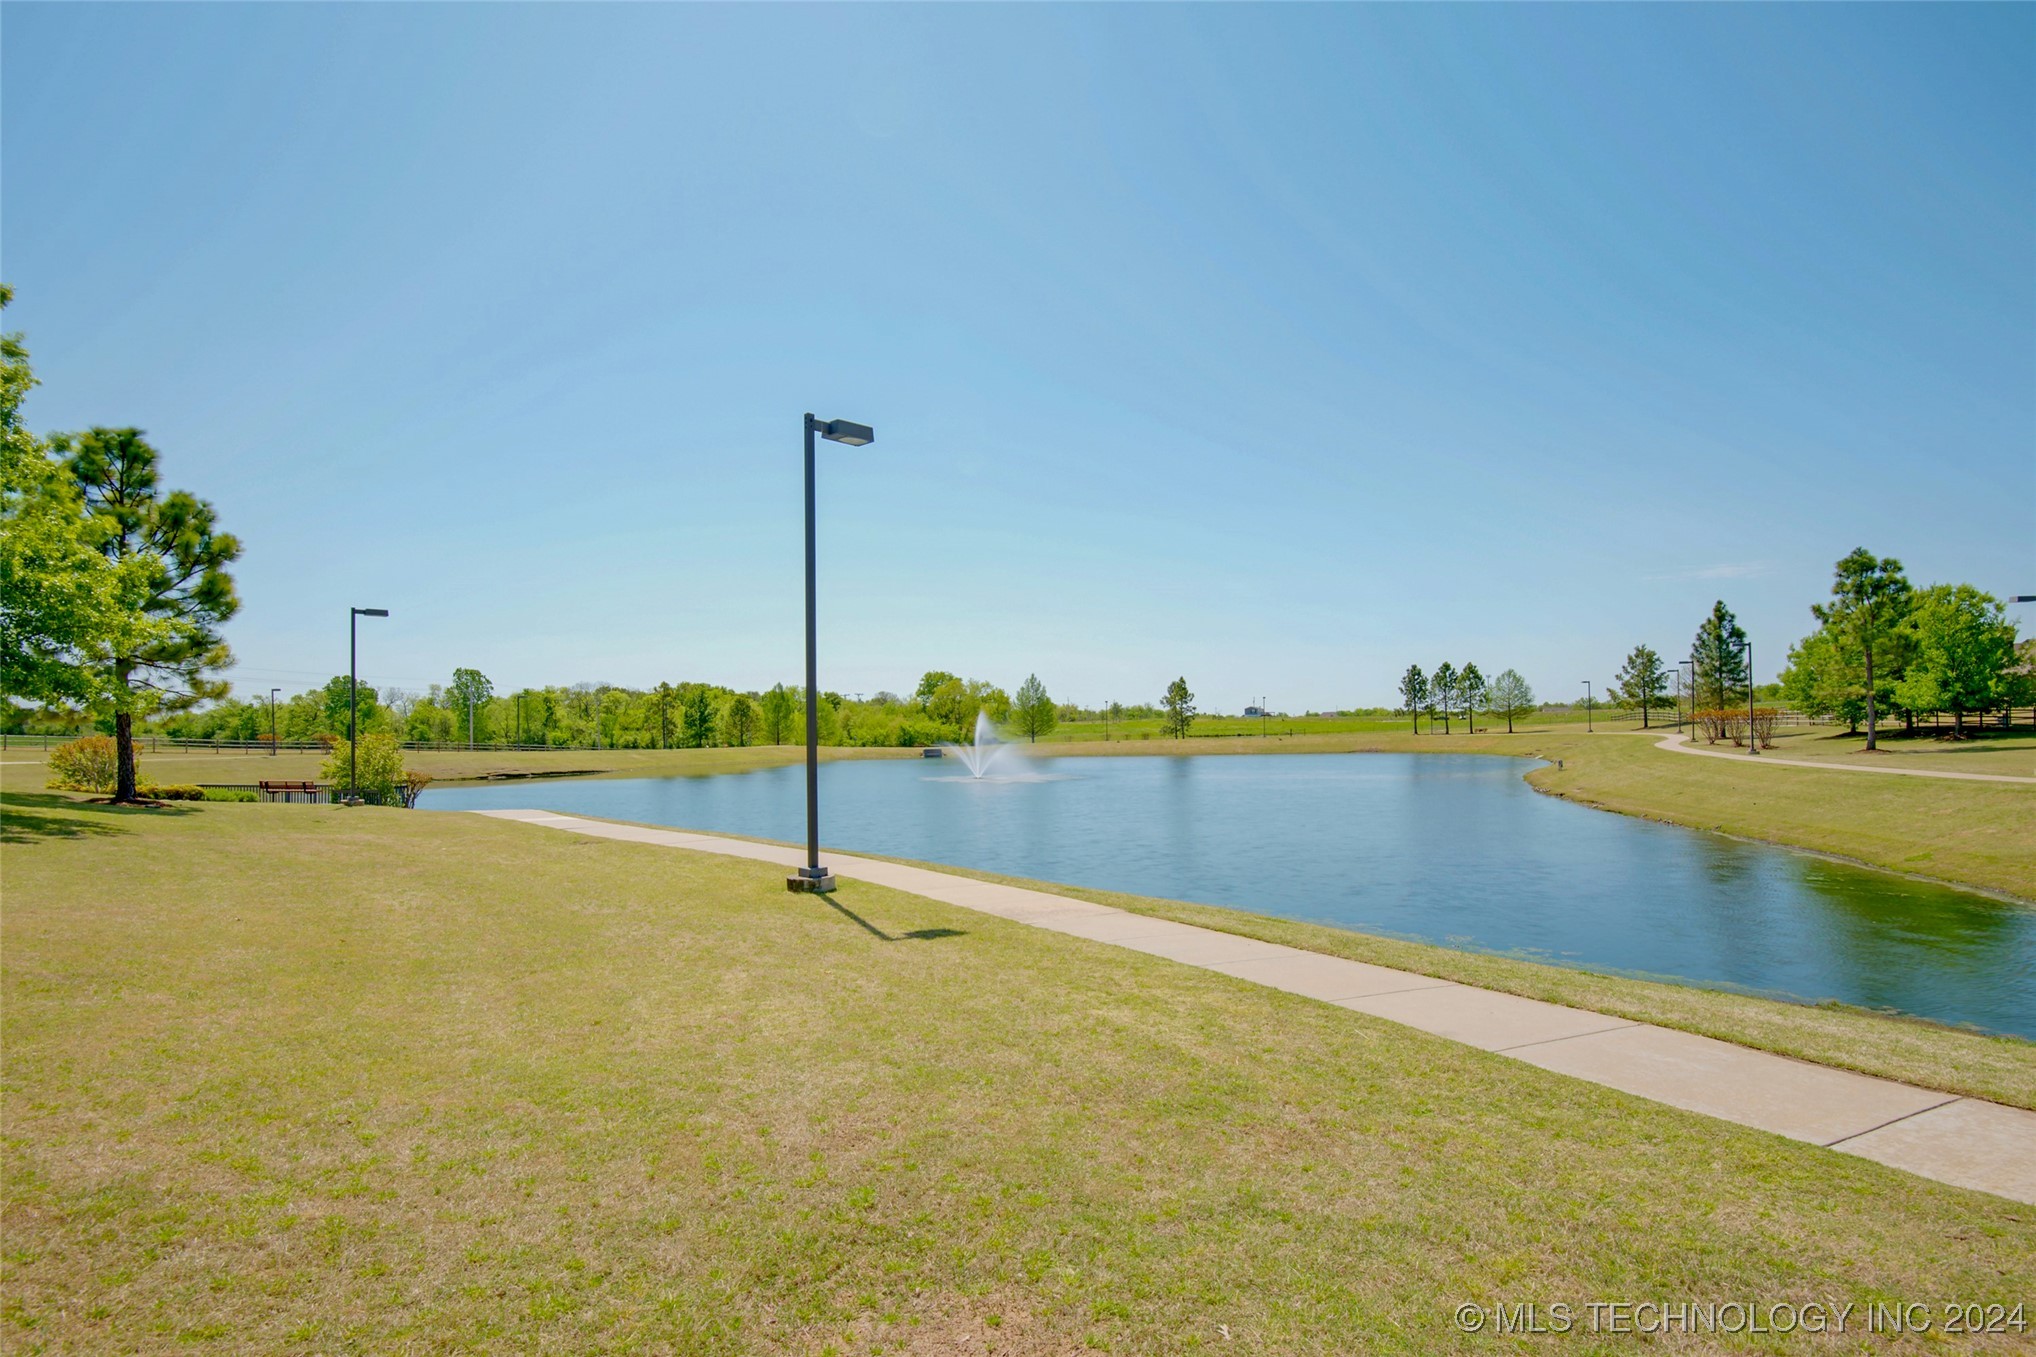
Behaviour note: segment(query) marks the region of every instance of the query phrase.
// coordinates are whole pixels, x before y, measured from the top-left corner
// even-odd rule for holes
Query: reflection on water
[[[1610,814],[1535,793],[1520,779],[1521,763],[1488,755],[1359,755],[1049,758],[1031,765],[1043,778],[975,782],[907,760],[830,763],[822,767],[823,837],[829,845],[1109,889],[1223,905],[1380,933],[1806,999],[1833,999],[2036,1037],[2036,910],[1763,846]],[[790,840],[804,838],[802,766],[712,777],[564,782],[428,790],[426,808],[532,807]]]

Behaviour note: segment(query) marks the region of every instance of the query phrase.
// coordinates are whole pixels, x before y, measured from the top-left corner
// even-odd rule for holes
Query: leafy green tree
[[[349,715],[353,698],[352,681],[349,675],[335,675],[319,692],[321,718],[315,732],[345,737],[349,730]],[[361,733],[382,731],[391,724],[375,688],[361,683],[358,687],[358,728]]]
[[[227,685],[207,675],[231,664],[231,653],[219,631],[239,608],[228,566],[240,555],[240,543],[217,527],[214,507],[184,491],[160,491],[156,451],[135,428],[94,428],[86,432],[52,439],[97,527],[99,550],[117,570],[138,572],[134,609],[118,634],[93,647],[91,658],[105,679],[103,702],[113,710],[120,768],[113,800],[123,803],[137,802],[133,740],[134,715],[159,708],[178,710],[225,694]]]
[[[111,561],[99,548],[100,526],[88,515],[78,485],[49,447],[21,425],[20,405],[35,382],[21,335],[0,333],[0,693],[36,701],[89,701],[102,691],[101,676],[90,666],[92,656],[119,648],[124,634],[133,646],[144,642],[152,625],[141,610],[150,576],[145,563]],[[12,300],[12,289],[0,284],[0,309]]]
[[[773,745],[787,744],[792,731],[795,714],[794,699],[781,683],[763,695],[760,705],[761,726],[764,742]]]
[[[1429,680],[1429,689],[1432,699],[1437,703],[1442,714],[1445,736],[1450,732],[1450,718],[1458,681],[1457,672],[1452,664],[1446,661],[1436,668]]]
[[[736,694],[729,703],[723,722],[726,743],[736,747],[746,747],[755,736],[758,725],[758,715],[756,707],[749,697],[743,694]]]
[[[1509,735],[1513,733],[1515,717],[1534,710],[1536,700],[1531,688],[1515,669],[1507,668],[1493,680],[1486,709],[1505,718]]]
[[[963,680],[950,677],[939,685],[926,700],[927,713],[947,728],[951,738],[966,741],[972,738],[978,713],[985,715],[994,723],[1003,723],[1011,713],[1011,698],[1001,690],[984,680]]]
[[[1192,693],[1183,677],[1177,677],[1167,688],[1162,700],[1163,713],[1162,724],[1163,732],[1175,738],[1185,738],[1197,714]]]
[[[1914,644],[1903,678],[1895,685],[1898,703],[1918,712],[1951,711],[1955,729],[1962,734],[1964,715],[2001,707],[2014,685],[2016,632],[1999,600],[1967,584],[1938,585],[1916,592],[1904,625]]]
[[[659,682],[651,696],[651,706],[655,716],[657,747],[666,749],[671,743],[676,692],[669,683]]]
[[[455,669],[452,681],[447,690],[447,701],[460,728],[468,732],[469,739],[477,741],[484,738],[480,711],[493,695],[492,682],[477,669],[461,667]]]
[[[406,777],[400,746],[394,736],[387,734],[362,735],[359,744],[358,766],[353,763],[351,744],[344,738],[337,740],[328,752],[321,769],[321,776],[339,787],[353,788],[349,779],[357,776],[359,791],[386,804],[397,799]]]
[[[1400,680],[1399,691],[1405,707],[1413,722],[1413,733],[1420,734],[1419,718],[1428,701],[1428,679],[1419,665],[1410,665]]]
[[[1034,673],[1019,686],[1011,707],[1013,720],[1017,728],[1027,736],[1029,742],[1035,742],[1039,735],[1050,733],[1057,725],[1058,715],[1056,707],[1043,685]]]
[[[710,688],[703,684],[683,684],[679,701],[681,722],[681,745],[687,748],[701,748],[711,744],[715,733],[716,717],[714,698]]]
[[[1837,717],[1846,721],[1851,732],[1855,734],[1867,711],[1864,659],[1848,634],[1827,625],[1793,645],[1780,678],[1784,699],[1805,714],[1816,718]],[[1882,678],[1883,688],[1893,687]]]
[[[928,671],[922,677],[915,691],[915,698],[923,709],[928,707],[935,693],[947,684],[960,682],[958,676],[944,671]]]
[[[1890,639],[1907,614],[1912,591],[1897,558],[1876,558],[1863,547],[1854,550],[1835,564],[1831,603],[1812,606],[1813,614],[1828,628],[1843,633],[1858,650],[1863,662],[1863,692],[1867,730],[1866,749],[1877,749],[1876,653],[1885,655]]]
[[[420,699],[413,704],[403,726],[405,738],[418,742],[435,743],[449,743],[453,740],[455,725],[453,714],[443,706],[435,688],[433,696]],[[344,712],[344,697],[342,693],[338,731],[346,730]],[[363,712],[367,711],[366,701],[372,698],[373,690],[363,687],[362,692],[364,703]]]
[[[1712,709],[1724,709],[1738,701],[1736,694],[1743,694],[1750,682],[1744,649],[1745,634],[1730,609],[1719,599],[1696,633],[1692,646],[1697,690],[1700,700],[1708,700]]]
[[[1487,693],[1487,683],[1474,663],[1467,663],[1459,672],[1457,678],[1457,694],[1466,718],[1467,733],[1476,734],[1475,713],[1484,703]]]
[[[1641,712],[1643,729],[1649,728],[1650,709],[1667,705],[1667,674],[1660,657],[1651,647],[1641,644],[1634,648],[1615,677],[1615,684],[1611,695],[1615,701],[1629,707],[1637,707]]]

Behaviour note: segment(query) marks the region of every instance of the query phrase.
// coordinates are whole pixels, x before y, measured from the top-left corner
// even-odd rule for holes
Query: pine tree
[[[1487,692],[1486,682],[1474,663],[1467,663],[1459,673],[1457,679],[1457,695],[1464,711],[1468,733],[1476,734],[1475,713],[1483,703]]]
[[[1735,690],[1744,691],[1748,685],[1748,669],[1744,647],[1746,636],[1730,609],[1720,599],[1700,627],[1693,641],[1692,656],[1695,662],[1696,689],[1700,699],[1708,699],[1713,709],[1723,709],[1735,703]]]
[[[1184,738],[1196,716],[1194,697],[1183,677],[1178,677],[1168,687],[1163,698],[1164,715],[1162,723],[1164,732],[1176,738]]]
[[[1442,713],[1445,735],[1450,733],[1450,717],[1458,680],[1457,672],[1452,664],[1446,661],[1436,668],[1429,682],[1431,696]]]
[[[1420,732],[1419,717],[1428,700],[1428,681],[1419,665],[1410,665],[1400,681],[1399,690],[1406,708],[1413,722],[1413,731],[1417,736]]]
[[[1665,704],[1667,675],[1659,655],[1643,643],[1635,647],[1616,676],[1616,683],[1611,694],[1615,701],[1641,710],[1643,729],[1649,728],[1649,713],[1651,709]]]
[[[138,571],[147,580],[132,611],[135,624],[93,656],[114,712],[118,765],[114,801],[137,802],[132,720],[138,710],[179,709],[225,695],[226,683],[207,676],[233,662],[219,629],[239,608],[228,567],[241,554],[238,539],[217,529],[214,506],[184,491],[161,492],[158,479],[158,453],[135,428],[94,428],[84,433],[51,439],[101,532],[99,550],[120,571]]]
[[[1836,563],[1831,604],[1812,606],[1813,614],[1828,628],[1842,633],[1859,649],[1864,661],[1864,689],[1868,750],[1877,749],[1877,715],[1875,687],[1876,647],[1885,652],[1892,635],[1908,613],[1912,591],[1896,558],[1876,558],[1862,546]]]

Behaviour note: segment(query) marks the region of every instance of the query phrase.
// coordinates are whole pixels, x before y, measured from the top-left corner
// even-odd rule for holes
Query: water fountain
[[[998,739],[992,724],[986,715],[978,711],[972,744],[966,746],[943,742],[942,747],[961,759],[974,778],[982,779],[997,762],[1000,756],[1006,755],[1011,747]]]

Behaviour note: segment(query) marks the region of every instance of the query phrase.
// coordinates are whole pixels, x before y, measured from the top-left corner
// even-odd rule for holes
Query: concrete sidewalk
[[[1032,926],[1160,957],[1357,1011],[1663,1103],[1854,1154],[1941,1181],[2036,1204],[2036,1113],[1826,1067],[1665,1028],[1154,918],[1067,897],[892,863],[830,853],[825,860],[835,873]],[[589,820],[545,811],[505,810],[474,813],[587,835],[741,857],[793,869],[805,860],[800,849],[673,830]]]

